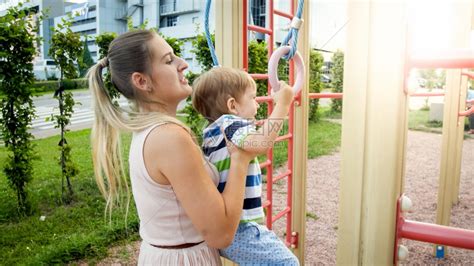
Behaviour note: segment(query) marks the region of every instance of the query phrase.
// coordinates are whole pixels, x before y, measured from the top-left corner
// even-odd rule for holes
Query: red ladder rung
[[[279,213],[274,217],[272,219],[272,223],[273,223],[282,217],[286,214],[290,212],[291,208],[290,207],[286,207],[284,210]]]
[[[291,18],[292,20],[294,16],[292,14],[288,13],[275,9],[274,10],[274,14],[284,17],[285,17],[291,20]]]
[[[471,79],[474,79],[474,72],[464,71],[462,71],[462,75],[464,75]]]
[[[257,32],[264,33],[269,35],[273,34],[273,31],[272,30],[257,26],[253,25],[248,25],[248,30],[254,31]]]
[[[274,99],[270,96],[258,96],[260,97],[256,97],[256,101],[259,103],[265,102],[269,103],[267,102],[272,102],[273,100]]]
[[[271,160],[268,160],[262,163],[260,163],[259,167],[260,165],[260,168],[268,167],[267,166],[271,165],[272,161],[271,163]]]
[[[445,93],[414,93],[409,95],[411,96],[409,97],[432,97],[445,96]]]
[[[268,79],[268,74],[262,74],[252,73],[254,74],[249,74],[253,79],[258,80],[264,80]]]
[[[340,99],[343,98],[343,93],[309,93],[309,98],[311,99],[328,98]]]
[[[275,139],[275,142],[278,142],[289,139],[292,137],[292,134],[291,133],[284,135],[280,136]]]
[[[282,179],[289,176],[292,172],[292,171],[288,169],[287,171],[275,177],[274,176],[273,183],[274,183],[281,179]]]
[[[450,246],[455,247],[474,250],[474,231],[470,230],[427,223],[405,220],[401,217],[401,224],[399,233],[401,238],[404,238],[418,241]]]

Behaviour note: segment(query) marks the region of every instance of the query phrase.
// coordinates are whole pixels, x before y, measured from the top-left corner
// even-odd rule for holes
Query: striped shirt
[[[219,173],[219,181],[218,190],[222,193],[225,187],[228,175],[228,171],[230,167],[230,155],[227,149],[225,140],[221,131],[225,132],[227,139],[236,145],[241,147],[249,133],[256,132],[255,125],[249,121],[234,115],[223,115],[213,123],[203,130],[203,151],[213,165],[215,165]],[[248,167],[243,207],[240,222],[243,223],[253,221],[259,222],[263,221],[264,215],[261,200],[262,189],[261,182],[261,172],[257,157],[250,162]]]

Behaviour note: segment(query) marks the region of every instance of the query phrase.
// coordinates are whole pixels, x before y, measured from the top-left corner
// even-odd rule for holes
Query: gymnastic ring
[[[281,57],[289,53],[290,49],[290,46],[282,46],[273,52],[273,53],[269,61],[268,66],[269,83],[270,83],[273,92],[279,91],[278,67],[278,63]],[[299,52],[297,51],[292,59],[294,61],[296,69],[296,78],[295,82],[293,86],[293,90],[295,95],[300,91],[304,84],[304,80],[305,66],[301,56]]]

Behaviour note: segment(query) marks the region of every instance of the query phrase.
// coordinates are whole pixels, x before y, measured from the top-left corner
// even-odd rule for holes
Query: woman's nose
[[[182,58],[178,58],[180,59],[180,63],[178,67],[178,71],[182,72],[183,71],[189,67],[188,63],[183,59]]]

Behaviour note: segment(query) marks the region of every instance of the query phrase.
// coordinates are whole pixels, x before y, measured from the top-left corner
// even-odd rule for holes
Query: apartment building
[[[116,32],[118,35],[127,31],[127,20],[131,20],[132,26],[137,27],[147,22],[147,28],[157,28],[163,35],[176,38],[183,41],[182,56],[187,62],[191,71],[200,73],[201,69],[193,53],[192,40],[204,30],[204,13],[206,0],[63,0],[33,0],[25,5],[38,13],[48,8],[49,12],[48,18],[42,22],[40,33],[44,40],[39,50],[38,56],[35,60],[35,73],[40,80],[45,78],[44,68],[51,68],[53,63],[48,54],[51,32],[50,28],[58,25],[62,19],[70,15],[73,19],[71,30],[80,34],[83,40],[87,38],[88,47],[95,62],[98,56],[98,49],[95,43],[96,36],[105,32]],[[249,22],[258,26],[267,27],[269,8],[264,0],[249,0]],[[277,43],[284,38],[288,30],[288,21],[275,17],[275,39]],[[22,0],[0,0],[0,17],[9,6],[16,5]],[[215,25],[214,0],[210,11],[210,31],[214,33]],[[248,32],[248,39],[264,40],[268,37],[263,34]],[[275,1],[275,6],[282,10],[287,10],[289,6],[289,1]]]

